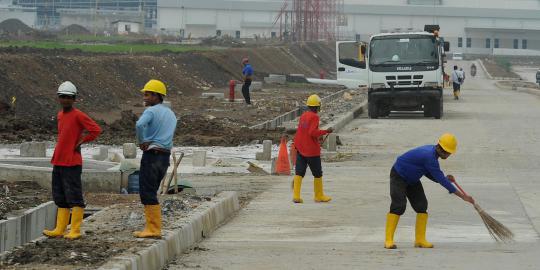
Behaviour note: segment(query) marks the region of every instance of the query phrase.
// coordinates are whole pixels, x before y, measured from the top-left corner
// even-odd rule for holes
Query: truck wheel
[[[373,119],[377,119],[378,117],[378,108],[376,103],[374,102],[369,102],[368,109],[368,116]]]
[[[443,113],[443,100],[442,98],[438,98],[440,99],[436,99],[432,104],[433,110],[433,116],[435,119],[439,119],[442,117]]]

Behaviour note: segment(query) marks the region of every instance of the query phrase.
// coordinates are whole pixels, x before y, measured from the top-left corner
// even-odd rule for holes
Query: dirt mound
[[[39,205],[49,200],[48,191],[35,183],[30,181],[10,182],[0,181],[0,220],[6,219],[6,214],[15,211],[23,209],[28,209]]]
[[[0,33],[8,34],[12,35],[16,35],[24,33],[29,33],[33,32],[33,29],[28,26],[21,21],[17,19],[8,19],[1,22],[0,23]]]
[[[87,29],[80,25],[76,24],[72,24],[66,27],[61,30],[61,34],[66,35],[84,35],[91,34],[91,32]]]

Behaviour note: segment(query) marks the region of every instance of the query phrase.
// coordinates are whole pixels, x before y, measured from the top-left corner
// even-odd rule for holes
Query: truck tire
[[[435,119],[439,119],[442,117],[443,113],[443,101],[442,97],[440,98],[435,100],[432,104],[433,112],[433,116]]]
[[[368,114],[369,118],[373,119],[377,119],[378,117],[378,108],[376,102],[369,102],[368,107]]]

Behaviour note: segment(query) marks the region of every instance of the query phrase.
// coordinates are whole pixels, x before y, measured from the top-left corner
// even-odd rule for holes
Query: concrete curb
[[[251,129],[275,128],[280,126],[284,123],[295,119],[300,116],[303,112],[303,106],[290,111],[275,118],[253,126],[249,127]],[[321,102],[330,102],[342,96],[346,89],[344,89],[325,97],[321,98]]]
[[[504,86],[497,82],[495,84],[499,89],[506,90],[516,91],[521,92],[525,92],[531,94],[540,96],[540,89],[535,89],[523,87],[516,87],[516,89],[512,89],[512,87]]]
[[[229,191],[231,192],[222,192],[208,205],[203,204],[197,208],[191,213],[189,218],[174,224],[178,229],[171,231],[164,231],[164,238],[134,254],[124,254],[113,258],[98,269],[103,270],[123,270],[154,269],[161,269],[171,260],[205,237],[209,236],[217,227],[234,213],[240,209],[237,192]]]
[[[42,237],[42,231],[46,228],[53,228],[56,223],[56,205],[51,200],[38,206],[25,211],[23,215],[5,220],[0,221],[0,253],[8,251],[14,247],[22,245]]]
[[[327,129],[331,127],[336,132],[343,128],[344,127],[359,115],[363,113],[366,109],[368,102],[366,97],[366,100],[361,103],[357,106],[353,108],[351,112],[349,112],[337,120],[323,126],[322,129]]]
[[[493,80],[493,78],[489,72],[487,70],[484,65],[482,60],[479,60],[478,62],[481,67],[486,75],[489,79]]]

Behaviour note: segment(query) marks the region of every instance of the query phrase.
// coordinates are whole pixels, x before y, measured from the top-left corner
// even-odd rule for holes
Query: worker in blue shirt
[[[148,108],[144,112],[136,124],[136,133],[138,144],[143,153],[140,165],[139,178],[139,192],[141,201],[144,206],[144,210],[146,223],[143,231],[138,231],[134,232],[134,237],[145,238],[161,238],[161,210],[157,196],[157,192],[161,181],[164,177],[170,164],[170,154],[172,147],[172,142],[176,127],[177,120],[173,111],[168,107],[162,104],[167,91],[164,83],[158,80],[150,80],[141,91],[144,93],[143,99],[145,104]]]
[[[434,245],[427,241],[425,236],[428,216],[427,211],[428,204],[420,179],[423,175],[440,184],[450,192],[456,195],[465,201],[474,204],[474,199],[470,196],[461,192],[455,188],[449,179],[454,179],[451,175],[445,176],[441,170],[439,165],[438,158],[447,159],[450,155],[455,153],[457,148],[457,141],[454,135],[447,133],[440,137],[437,145],[426,145],[411,150],[398,157],[391,170],[390,177],[390,190],[391,202],[390,211],[387,215],[385,248],[390,249],[396,249],[393,238],[400,216],[405,212],[407,197],[413,209],[417,212],[415,235],[415,247],[426,248],[432,248]]]
[[[250,95],[249,90],[252,80],[253,74],[253,69],[251,65],[249,63],[249,59],[246,57],[242,59],[242,63],[243,67],[242,74],[243,81],[242,92],[244,98],[247,105],[251,105]]]

